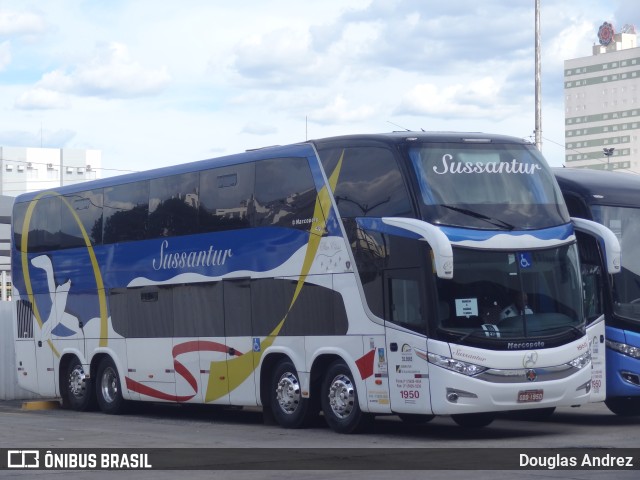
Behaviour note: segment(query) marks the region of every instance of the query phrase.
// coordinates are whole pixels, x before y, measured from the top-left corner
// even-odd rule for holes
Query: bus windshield
[[[503,144],[490,142],[482,143],[429,143],[413,144],[407,151],[416,173],[421,192],[423,219],[434,224],[480,229],[523,230],[544,228],[569,223],[569,217],[560,192],[544,159],[534,146],[513,143]]]
[[[581,284],[576,244],[571,244],[543,250],[523,251],[488,251],[454,247],[454,278],[450,280],[437,279],[438,309],[437,336],[469,345],[485,346],[489,338],[496,349],[517,348],[531,340],[570,334],[583,335],[584,319],[580,294]]]
[[[621,257],[621,272],[613,277],[613,299],[614,311],[617,315],[640,323],[640,209],[616,206],[592,205],[594,220],[606,226],[615,233],[620,242],[623,253]]]

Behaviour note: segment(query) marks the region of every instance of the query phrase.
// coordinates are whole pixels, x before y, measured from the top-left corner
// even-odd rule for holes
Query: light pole
[[[609,170],[610,168],[610,163],[609,165],[610,158],[613,154],[615,149],[614,147],[606,148],[607,147],[603,148],[603,152],[607,160],[607,165],[606,169]]]

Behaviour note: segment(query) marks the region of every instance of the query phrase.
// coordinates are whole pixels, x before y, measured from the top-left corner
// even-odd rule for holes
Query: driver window
[[[604,291],[603,280],[602,260],[597,240],[591,236],[581,232],[576,232],[579,250],[581,267],[581,273],[584,295],[584,311],[588,323],[600,317],[604,312],[604,304],[602,291]]]

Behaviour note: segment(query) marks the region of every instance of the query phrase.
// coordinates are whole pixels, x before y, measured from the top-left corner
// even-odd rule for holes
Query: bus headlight
[[[485,367],[469,363],[432,353],[428,353],[428,359],[430,363],[468,376],[474,376],[488,369]]]
[[[636,359],[640,359],[640,348],[606,339],[606,346],[618,352]]]
[[[590,351],[588,351],[583,354],[575,358],[569,362],[570,365],[578,369],[581,369],[588,365],[591,361],[591,355]]]

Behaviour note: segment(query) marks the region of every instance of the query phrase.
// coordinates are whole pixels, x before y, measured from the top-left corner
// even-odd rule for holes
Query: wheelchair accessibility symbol
[[[518,259],[520,267],[524,269],[532,267],[532,256],[530,252],[524,252],[518,254]]]

